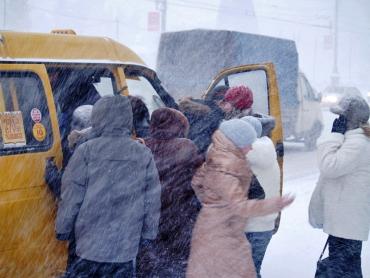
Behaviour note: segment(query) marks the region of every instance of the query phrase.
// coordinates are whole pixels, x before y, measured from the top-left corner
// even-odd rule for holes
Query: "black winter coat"
[[[212,101],[202,100],[186,99],[181,101],[179,105],[180,109],[188,119],[190,125],[189,134],[188,138],[194,142],[198,149],[199,153],[203,154],[207,151],[208,147],[211,143],[211,138],[213,134],[217,129],[219,125],[225,116],[223,111]]]

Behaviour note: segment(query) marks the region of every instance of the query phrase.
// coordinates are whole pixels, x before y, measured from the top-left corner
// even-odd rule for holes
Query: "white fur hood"
[[[274,164],[276,163],[277,156],[276,154],[275,147],[273,143],[270,138],[269,138],[265,136],[264,137],[258,138],[252,145],[253,149],[248,153],[247,158],[250,163],[253,167],[261,169],[265,169],[270,167]]]
[[[270,138],[265,136],[257,139],[252,145],[253,149],[247,154],[247,159],[251,166],[252,171],[259,181],[265,193],[265,199],[268,199],[272,197],[279,196],[280,192],[280,169],[277,161],[277,157],[274,145]],[[257,232],[270,231],[274,229],[275,221],[277,214],[272,214],[267,216],[252,218],[249,219],[245,229],[246,232]]]

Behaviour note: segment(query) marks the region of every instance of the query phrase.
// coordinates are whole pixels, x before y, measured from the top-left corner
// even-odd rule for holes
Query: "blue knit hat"
[[[259,119],[253,116],[244,116],[246,117],[242,117],[241,120],[245,121],[252,125],[256,132],[258,138],[260,138],[262,133],[262,125]]]
[[[243,148],[247,146],[252,144],[256,139],[257,135],[256,136],[256,132],[252,126],[248,123],[240,119],[231,119],[233,120],[224,121],[220,124],[219,129],[235,146],[239,148]]]

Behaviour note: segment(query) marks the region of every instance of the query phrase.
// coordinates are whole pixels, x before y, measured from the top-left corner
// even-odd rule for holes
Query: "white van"
[[[298,77],[297,95],[298,101],[297,107],[285,108],[290,110],[286,114],[285,121],[284,140],[294,142],[303,142],[307,149],[312,151],[316,146],[316,142],[322,131],[323,127],[323,117],[320,104],[321,100],[321,96],[317,92],[310,84],[303,72],[299,72]]]

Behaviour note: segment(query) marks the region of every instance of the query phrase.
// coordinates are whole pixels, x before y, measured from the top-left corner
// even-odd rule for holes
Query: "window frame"
[[[266,111],[262,111],[263,113],[270,114],[270,101],[269,90],[270,90],[269,86],[268,73],[266,69],[265,68],[261,68],[255,69],[256,68],[251,69],[241,69],[230,73],[226,75],[222,76],[222,78],[216,79],[214,79],[219,81],[214,83],[213,89],[220,85],[222,85],[229,87],[239,86],[230,84],[231,80],[228,78],[234,76],[232,75],[243,74],[248,74],[252,72],[259,72],[259,71],[263,72],[265,77],[266,91],[266,102],[267,108],[266,106]],[[256,109],[255,108],[255,102],[252,107],[254,112],[260,113],[262,112]],[[206,90],[208,91],[204,94],[204,99],[206,96],[210,91],[211,90]],[[257,98],[258,97],[254,95],[254,103]],[[253,88],[251,88],[253,92],[254,93],[255,93]],[[223,80],[224,84],[220,84]]]
[[[126,65],[122,65],[123,70],[125,77],[125,78],[129,78],[129,76],[137,76],[142,77],[148,81],[156,92],[159,97],[166,107],[171,108],[178,110],[178,105],[173,98],[163,86],[155,71],[142,65],[132,64],[124,64]],[[128,88],[128,91],[130,91],[130,88]]]
[[[38,146],[33,145],[31,146],[22,146],[11,148],[4,148],[0,149],[0,157],[20,154],[35,153],[47,152],[52,149],[55,140],[51,114],[47,96],[45,88],[44,83],[41,76],[34,70],[30,69],[18,70],[20,69],[6,69],[0,68],[0,76],[13,76],[28,77],[32,76],[36,80],[38,89],[38,93],[40,94],[40,97],[44,97],[44,99],[48,116],[47,115],[48,121],[47,132],[49,133],[48,137],[49,137],[47,144],[42,144],[42,143]],[[23,115],[23,110],[22,113],[23,123],[25,126]],[[19,99],[17,94],[17,100]]]

